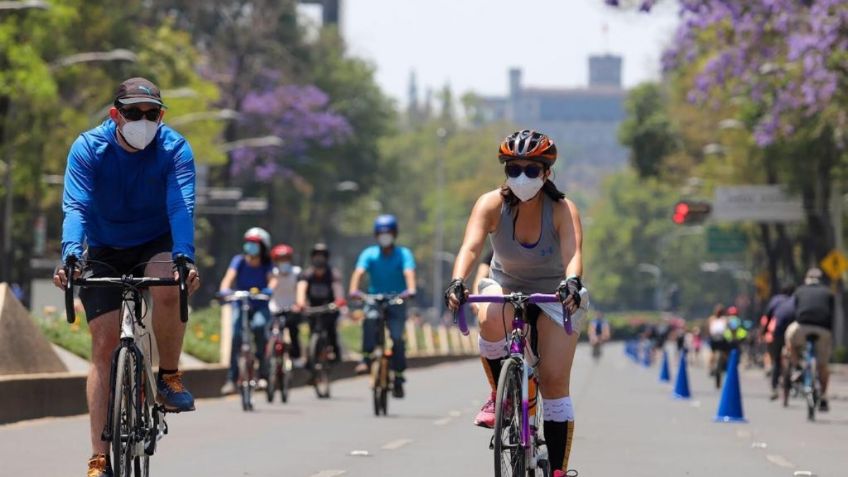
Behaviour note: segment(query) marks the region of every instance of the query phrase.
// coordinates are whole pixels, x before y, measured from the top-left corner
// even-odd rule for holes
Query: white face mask
[[[394,236],[389,233],[383,233],[377,235],[377,240],[378,244],[382,247],[388,247],[394,244]]]
[[[155,137],[159,123],[143,119],[142,120],[126,122],[121,128],[121,133],[126,142],[135,149],[141,150],[147,147]]]
[[[541,176],[534,179],[530,179],[523,173],[517,178],[508,177],[506,183],[512,192],[523,202],[525,202],[535,197],[544,184],[544,180]]]

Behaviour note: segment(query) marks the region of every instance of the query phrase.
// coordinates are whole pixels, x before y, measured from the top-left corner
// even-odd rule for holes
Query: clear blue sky
[[[587,57],[591,54],[609,52],[624,56],[623,80],[626,87],[658,76],[660,52],[672,36],[677,20],[677,2],[666,0],[653,13],[620,12],[604,6],[602,0],[343,0],[342,31],[353,54],[369,59],[377,66],[377,80],[387,93],[405,104],[410,71],[416,70],[421,95],[427,86],[436,89],[447,83],[459,94],[470,91],[486,94],[505,94],[507,89],[507,68],[514,66],[523,68],[525,86],[583,87],[588,81]],[[604,24],[608,25],[608,35],[603,34]]]

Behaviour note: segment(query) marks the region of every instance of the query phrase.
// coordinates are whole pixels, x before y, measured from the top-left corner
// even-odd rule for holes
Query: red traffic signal
[[[673,222],[679,225],[698,224],[703,222],[709,215],[711,211],[711,205],[706,202],[683,200],[676,203],[674,209],[674,213],[672,217]]]

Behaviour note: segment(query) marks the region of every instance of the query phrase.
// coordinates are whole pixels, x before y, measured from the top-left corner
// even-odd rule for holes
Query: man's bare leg
[[[109,393],[112,355],[119,342],[119,310],[114,310],[94,318],[90,321],[89,326],[92,338],[92,355],[91,364],[86,385],[87,402],[90,415],[90,423],[91,441],[93,454],[109,454],[109,444],[101,440],[101,435],[107,422]]]

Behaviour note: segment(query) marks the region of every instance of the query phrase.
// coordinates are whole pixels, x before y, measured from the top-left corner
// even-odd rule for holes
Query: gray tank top
[[[497,228],[489,237],[494,254],[491,264],[490,276],[506,290],[528,293],[553,293],[564,276],[559,237],[553,225],[553,204],[551,199],[543,194],[541,233],[537,243],[530,245],[520,243],[514,236],[515,217],[511,209],[505,202],[502,204],[500,222]]]

